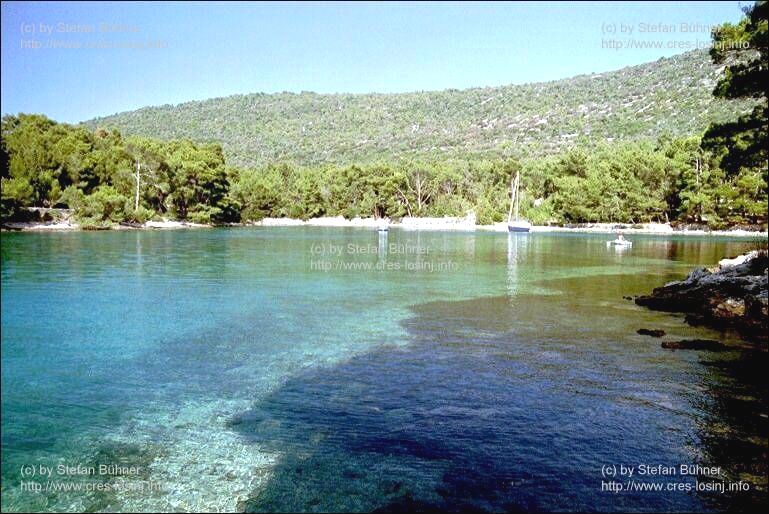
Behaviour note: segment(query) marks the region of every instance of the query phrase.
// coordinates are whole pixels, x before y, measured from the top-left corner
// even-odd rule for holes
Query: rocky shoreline
[[[757,250],[733,259],[723,259],[716,268],[699,268],[691,272],[684,280],[669,283],[654,289],[651,294],[637,297],[635,303],[653,310],[686,313],[686,323],[693,325],[702,325],[718,329],[729,329],[738,331],[745,339],[766,343],[769,314],[767,290],[767,269],[769,265],[769,257],[766,250]]]

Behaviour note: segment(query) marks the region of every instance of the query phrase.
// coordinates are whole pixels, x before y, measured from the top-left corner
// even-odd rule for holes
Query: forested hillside
[[[185,138],[200,142],[221,143],[228,162],[241,166],[257,166],[280,161],[305,165],[325,163],[367,163],[379,160],[525,157],[557,153],[568,148],[618,140],[655,140],[661,135],[701,134],[711,123],[727,121],[751,110],[754,100],[724,101],[710,94],[724,67],[713,63],[705,49],[607,73],[586,75],[547,83],[399,94],[346,94],[324,95],[312,93],[250,94],[141,109],[85,122],[89,128],[116,128],[125,135],[139,135],[167,140]]]

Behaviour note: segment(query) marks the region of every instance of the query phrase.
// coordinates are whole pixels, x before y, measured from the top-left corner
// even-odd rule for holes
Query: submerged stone
[[[667,334],[664,330],[660,329],[649,329],[641,328],[643,329],[638,329],[637,332],[640,335],[645,335],[653,337],[662,337]]]
[[[724,351],[729,350],[727,346],[715,340],[699,339],[691,339],[693,340],[670,341],[662,342],[661,347],[663,348],[676,350],[677,349],[692,350],[715,351]]]

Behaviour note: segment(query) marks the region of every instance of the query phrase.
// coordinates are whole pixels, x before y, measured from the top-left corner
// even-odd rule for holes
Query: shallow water
[[[686,326],[679,315],[646,311],[624,299],[685,275],[694,265],[709,265],[754,246],[745,240],[635,236],[632,249],[607,248],[603,235],[457,233],[392,231],[385,237],[369,230],[295,227],[111,233],[2,234],[2,510],[232,510],[327,511],[426,508],[490,510],[721,510],[765,502],[766,395],[756,378],[764,355],[661,350],[660,340],[636,335],[636,328],[663,328],[673,338],[706,337],[737,345],[735,336]],[[602,491],[603,466],[703,464],[722,467],[721,482],[747,481],[751,490],[732,493]],[[121,476],[54,474],[50,479],[39,475],[40,466],[61,465],[123,464],[139,470]],[[61,491],[62,484],[81,484],[81,491]],[[82,490],[83,484],[102,483],[102,490]],[[668,484],[670,476],[643,480]]]

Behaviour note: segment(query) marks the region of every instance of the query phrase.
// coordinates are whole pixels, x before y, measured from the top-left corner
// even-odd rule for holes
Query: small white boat
[[[519,173],[516,173],[516,177],[511,183],[511,202],[508,217],[508,231],[513,232],[528,233],[532,227],[531,223],[526,220],[519,218],[519,209],[520,197],[519,193],[520,183],[520,178]]]
[[[632,246],[633,242],[623,239],[614,239],[616,240],[609,241],[608,240],[607,245],[619,246],[628,247]]]
[[[389,231],[389,225],[386,221],[381,223],[380,223],[378,227],[378,232],[382,233],[385,232],[385,233]]]

